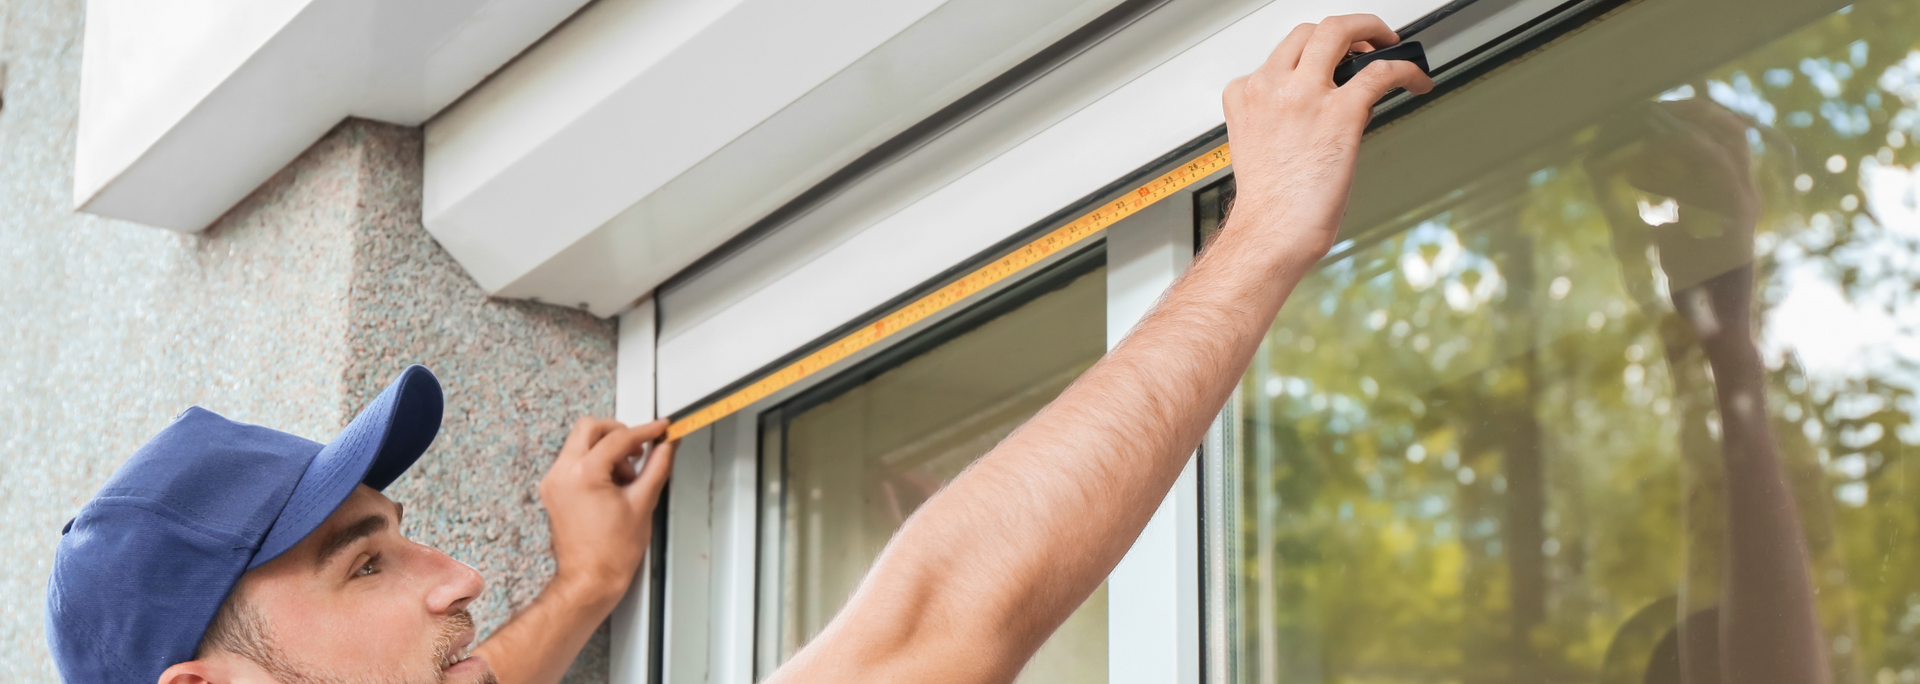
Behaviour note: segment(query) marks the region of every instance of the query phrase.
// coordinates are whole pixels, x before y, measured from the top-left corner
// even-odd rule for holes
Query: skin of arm
[[[1377,61],[1344,87],[1334,88],[1330,73],[1348,50],[1390,46],[1399,40],[1379,18],[1355,14],[1295,28],[1256,72],[1234,81],[1223,95],[1238,185],[1235,211],[1211,246],[1130,335],[1053,402],[918,510],[889,544],[849,603],[819,635],[771,678],[781,684],[875,681],[1011,682],[1039,646],[1106,577],[1136,539],[1232,390],[1289,292],[1331,246],[1345,209],[1360,140],[1374,103],[1395,86],[1422,94],[1433,87],[1425,75],[1405,62]]]
[[[631,427],[606,419],[584,418],[577,422],[554,464],[540,484],[539,493],[549,515],[557,572],[537,597],[474,650],[491,665],[501,684],[552,684],[557,683],[595,629],[606,620],[636,574],[650,540],[652,516],[673,461],[673,444],[658,444],[668,425],[664,420]],[[647,453],[637,473],[631,459]]]

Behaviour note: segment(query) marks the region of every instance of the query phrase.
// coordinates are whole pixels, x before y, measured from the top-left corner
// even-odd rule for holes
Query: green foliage
[[[1592,129],[1571,137],[1556,162],[1462,182],[1463,195],[1401,233],[1355,247],[1302,283],[1275,324],[1241,389],[1240,507],[1235,522],[1234,676],[1242,682],[1640,682],[1653,645],[1683,614],[1714,607],[1724,589],[1727,484],[1712,377],[1686,323],[1676,316],[1657,267],[1619,246],[1583,159]],[[1920,314],[1920,181],[1911,176],[1920,151],[1920,2],[1860,2],[1683,85],[1751,118],[1756,177],[1765,200],[1756,245],[1758,344],[1765,360],[1769,420],[1811,555],[1817,606],[1836,682],[1914,683],[1920,664],[1920,464],[1913,463]],[[1859,355],[1855,360],[1809,351],[1816,342]],[[1833,329],[1804,329],[1810,319],[1838,321]],[[1877,321],[1888,330],[1851,329]]]

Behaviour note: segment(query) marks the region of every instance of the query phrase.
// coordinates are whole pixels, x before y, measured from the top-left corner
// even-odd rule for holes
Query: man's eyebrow
[[[322,567],[328,564],[332,557],[354,542],[372,535],[387,528],[390,523],[385,515],[374,514],[363,518],[352,524],[336,530],[325,537],[318,549],[316,567]]]

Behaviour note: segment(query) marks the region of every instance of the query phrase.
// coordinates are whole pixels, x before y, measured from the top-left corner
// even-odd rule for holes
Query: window
[[[1231,408],[1231,433],[1210,462],[1213,502],[1209,634],[1218,635],[1208,679],[1220,682],[1632,682],[1839,681],[1913,684],[1920,670],[1920,451],[1914,391],[1920,390],[1920,148],[1920,5],[1907,0],[1856,2],[1645,0],[1624,6],[1372,134],[1340,245],[1294,294],[1267,336]],[[1219,222],[1229,186],[1198,195],[1203,232]]]
[[[918,506],[1061,392],[1106,351],[1107,288],[1104,251],[1096,249],[1063,262],[927,332],[763,414],[757,670],[764,678],[820,631],[839,610],[895,531]],[[1107,680],[1107,604],[1104,590],[1095,593],[1037,653],[1017,682],[1104,684]]]

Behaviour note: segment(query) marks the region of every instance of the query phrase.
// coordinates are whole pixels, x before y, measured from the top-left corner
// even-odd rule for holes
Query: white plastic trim
[[[655,417],[654,398],[655,305],[648,297],[619,320],[617,345],[615,419],[628,424],[650,421]],[[652,579],[647,569],[652,561],[643,559],[641,569],[627,594],[611,615],[610,682],[617,684],[645,684],[651,664],[650,635],[650,603]]]
[[[666,587],[663,610],[665,623],[662,638],[662,670],[665,681],[674,684],[704,684],[710,681],[713,622],[717,619],[713,591],[728,586],[723,582],[715,585],[716,549],[713,491],[716,476],[713,427],[687,436],[679,442],[672,476],[667,485]],[[647,680],[642,678],[619,680],[624,684],[641,684]]]
[[[823,0],[804,4],[781,0],[601,0],[428,127],[424,218],[427,227],[488,291],[502,297],[539,298],[608,315],[863,153],[1094,17],[1118,0]]]
[[[74,185],[75,206],[89,212],[182,231],[202,230],[349,115],[411,125],[424,122],[584,4],[586,0],[443,0],[423,4],[358,0],[92,0],[88,3]]]
[[[666,684],[751,684],[753,675],[758,487],[757,426],[750,417],[736,415],[683,438],[669,486],[665,620],[662,673]],[[647,684],[645,628],[630,628],[613,633],[613,684]],[[645,601],[630,594],[627,601],[644,608]],[[644,613],[635,618],[644,624]]]
[[[656,307],[653,298],[647,297],[638,302],[633,309],[619,317],[617,338],[615,419],[630,424],[651,421],[656,417],[654,396],[655,376]]]
[[[1173,488],[1110,577],[1108,585],[1109,617],[1108,666],[1110,684],[1198,684],[1201,667],[1200,631],[1201,617],[1199,535],[1201,529],[1196,461],[1190,458]],[[1108,345],[1111,349],[1148,313],[1164,291],[1184,272],[1193,255],[1192,194],[1182,191],[1108,229]]]
[[[757,576],[759,479],[758,426],[752,415],[738,415],[715,425],[715,446],[716,470],[725,472],[716,476],[712,504],[714,508],[715,561],[708,682],[716,684],[753,684]]]
[[[1335,13],[1372,11],[1392,25],[1406,24],[1444,3],[1439,0],[1373,0],[1358,4],[1342,0],[1305,0],[1267,4],[1106,94],[956,178],[946,182],[789,273],[688,328],[665,333],[660,349],[659,398],[662,412],[675,412],[977,253],[1223,122],[1219,92],[1229,80],[1256,67],[1293,25]],[[1182,10],[1177,1],[1159,12]]]

